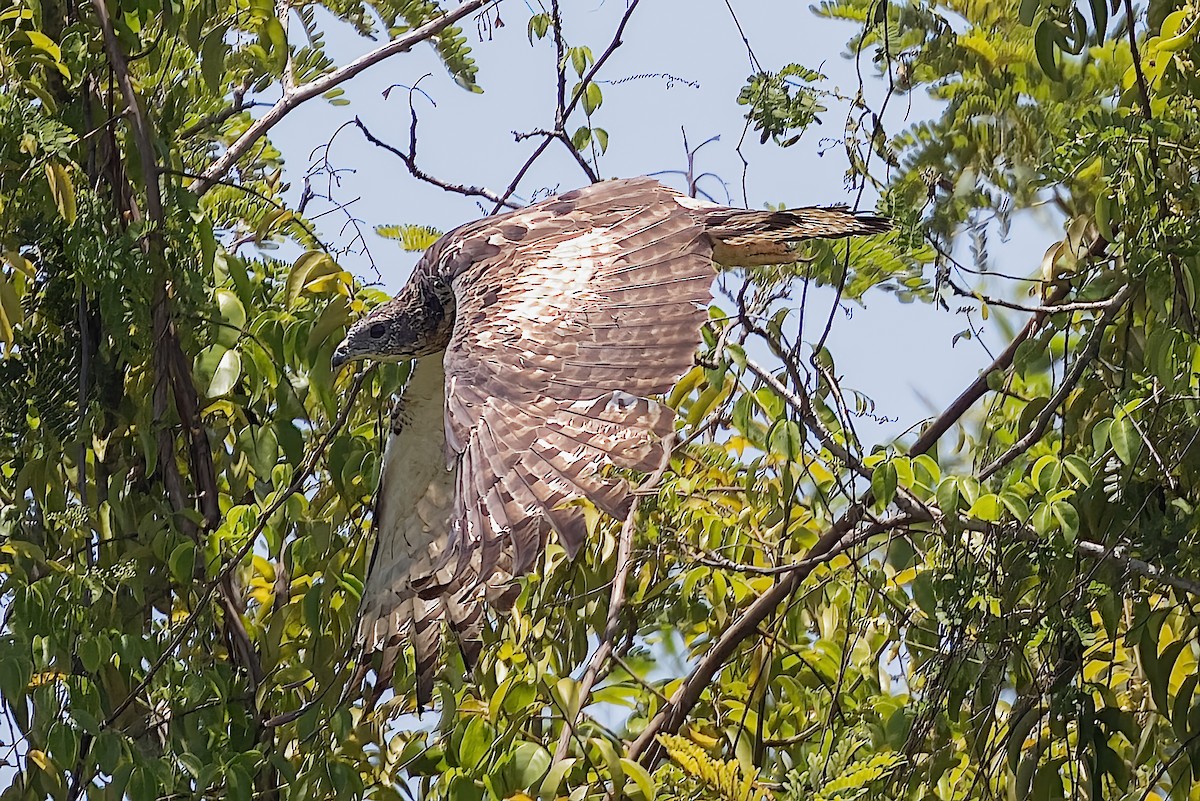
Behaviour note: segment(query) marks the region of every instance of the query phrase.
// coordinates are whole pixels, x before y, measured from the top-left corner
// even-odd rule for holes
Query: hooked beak
[[[340,367],[350,360],[350,356],[344,342],[335,349],[331,359],[331,369],[336,372]]]

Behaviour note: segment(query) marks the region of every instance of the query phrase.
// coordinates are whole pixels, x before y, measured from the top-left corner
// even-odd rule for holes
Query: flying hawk
[[[747,211],[698,201],[648,178],[605,181],[459,227],[439,239],[424,253],[405,289],[352,326],[332,357],[335,368],[352,359],[417,361],[391,416],[374,519],[377,537],[362,600],[358,639],[364,655],[383,648],[376,693],[387,685],[405,637],[414,642],[419,705],[430,698],[444,620],[449,621],[469,665],[478,653],[483,601],[511,603],[513,578],[532,570],[552,531],[570,557],[580,551],[586,536],[585,512],[571,500],[585,498],[606,514],[622,518],[633,503],[627,484],[611,475],[608,466],[651,472],[663,462],[665,437],[674,431],[673,412],[650,397],[668,390],[692,365],[711,296],[714,268],[794,262],[794,242],[883,232],[888,221],[835,208],[803,208],[777,212]]]

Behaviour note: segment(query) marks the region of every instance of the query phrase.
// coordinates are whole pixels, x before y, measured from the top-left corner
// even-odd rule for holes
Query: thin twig
[[[431,175],[416,165],[417,133],[417,116],[412,104],[412,97],[410,93],[410,104],[411,120],[408,152],[406,153],[374,136],[358,116],[353,119],[353,123],[363,134],[368,141],[376,146],[386,150],[399,158],[415,178],[438,187],[446,191],[463,195],[481,197],[503,206],[514,209],[521,208],[519,204],[503,199],[497,193],[485,187],[451,183]]]
[[[317,79],[284,91],[282,97],[260,118],[253,123],[189,188],[195,195],[202,195],[210,189],[217,179],[223,178],[240,158],[263,136],[299,105],[332,89],[375,64],[392,56],[412,49],[415,45],[430,39],[460,19],[497,0],[466,0],[456,8],[373,50],[343,66]],[[93,4],[103,4],[103,0],[93,0]]]
[[[1087,367],[1098,353],[1105,331],[1133,293],[1133,285],[1126,283],[1113,297],[1109,306],[1095,322],[1092,335],[1082,351],[1076,358],[1069,372],[1038,414],[1029,431],[979,473],[978,480],[985,480],[1010,463],[1040,439],[1062,403],[1078,383]]]

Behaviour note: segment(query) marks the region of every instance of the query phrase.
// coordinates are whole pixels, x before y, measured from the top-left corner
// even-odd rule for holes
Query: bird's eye
[[[374,339],[380,339],[385,335],[386,331],[385,325],[381,323],[373,324],[369,330],[370,336]]]

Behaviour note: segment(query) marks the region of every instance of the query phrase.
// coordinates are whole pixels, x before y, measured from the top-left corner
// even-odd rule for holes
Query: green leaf
[[[1056,489],[1061,481],[1062,473],[1062,464],[1053,456],[1045,455],[1038,459],[1031,471],[1031,478],[1033,482],[1043,496],[1049,495],[1052,491]]]
[[[1001,516],[1001,505],[999,497],[996,494],[988,493],[979,496],[968,511],[968,515],[977,519],[989,522],[995,522],[999,520]]]
[[[571,137],[572,146],[578,151],[584,151],[587,147],[591,140],[592,134],[592,129],[587,126],[580,126]]]
[[[943,479],[937,487],[936,498],[939,509],[946,515],[957,515],[960,495],[959,482],[956,477],[951,476]]]
[[[375,229],[376,234],[382,237],[399,241],[403,250],[407,252],[423,252],[433,245],[442,235],[440,231],[432,227],[419,225],[377,225]]]
[[[1009,510],[1016,519],[1021,522],[1025,522],[1029,517],[1029,509],[1025,500],[1015,493],[1010,491],[1000,493],[1000,500]]]
[[[219,322],[216,339],[218,343],[228,347],[235,346],[247,322],[247,315],[244,307],[235,293],[226,289],[219,289],[216,293],[216,297],[219,314]]]
[[[1041,0],[1020,0],[1018,11],[1018,18],[1021,24],[1027,27],[1031,27],[1041,6]]]
[[[568,57],[578,77],[582,77],[590,64],[594,61],[590,48],[585,46],[569,48]]]
[[[223,26],[217,26],[204,38],[200,55],[201,75],[208,89],[214,93],[223,90],[222,85],[225,74],[225,60],[229,48],[225,40],[226,30]]]
[[[1035,507],[1033,514],[1032,521],[1035,532],[1040,536],[1044,537],[1054,531],[1056,527],[1055,517],[1052,509],[1052,505],[1048,503],[1041,503]]]
[[[96,736],[92,749],[92,756],[96,761],[97,766],[105,773],[112,774],[115,770],[122,757],[121,738],[113,731],[102,731]]]
[[[271,59],[273,68],[277,73],[281,73],[287,64],[288,54],[288,45],[286,33],[279,19],[273,16],[266,20],[260,33],[260,37]]]
[[[567,775],[578,760],[577,758],[566,758],[558,762],[554,763],[540,785],[537,798],[541,801],[552,801],[559,797],[559,791]]]
[[[86,637],[80,641],[77,650],[77,654],[84,669],[90,673],[96,672],[100,667],[102,656],[100,644],[95,637]]]
[[[1063,77],[1055,56],[1056,42],[1058,34],[1055,24],[1051,19],[1045,19],[1038,26],[1035,32],[1034,39],[1035,52],[1040,67],[1045,75],[1053,81],[1061,82]]]
[[[62,62],[62,56],[60,47],[48,36],[40,31],[32,30],[25,30],[24,32],[33,48],[41,51],[45,53],[55,62]]]
[[[624,764],[623,759],[619,757],[613,745],[605,739],[600,737],[589,738],[588,743],[596,747],[608,768],[616,800],[623,798],[624,774]]]
[[[803,434],[799,426],[795,421],[787,420],[779,420],[772,429],[769,438],[769,444],[771,452],[791,462],[799,459],[803,453],[804,443]]]
[[[221,345],[213,345],[201,352],[197,360],[197,377],[205,388],[205,397],[216,398],[228,394],[236,384],[241,374],[241,354],[235,349],[227,349]]]
[[[1134,464],[1141,445],[1141,440],[1133,423],[1127,416],[1123,416],[1113,421],[1109,430],[1109,439],[1116,455],[1126,465]]]
[[[0,340],[6,345],[11,345],[15,338],[15,328],[24,321],[24,310],[14,284],[0,272]]]
[[[194,577],[195,555],[195,545],[190,542],[183,542],[176,546],[172,551],[168,559],[168,566],[171,574],[177,584],[186,587],[191,585]]]
[[[889,460],[881,463],[872,471],[871,481],[872,493],[879,508],[885,507],[892,502],[896,493],[898,482],[898,476],[895,464]]]
[[[62,218],[69,226],[73,226],[77,218],[77,210],[75,190],[69,174],[65,168],[56,162],[48,161],[45,165],[45,170],[51,194]]]
[[[1080,522],[1078,513],[1072,504],[1066,501],[1055,501],[1052,505],[1054,517],[1058,520],[1061,529],[1068,543],[1073,544],[1078,536]]]
[[[598,83],[590,82],[584,92],[582,100],[584,110],[586,115],[590,117],[602,104],[603,100],[603,95]]]
[[[343,271],[329,255],[321,251],[309,251],[297,259],[288,275],[285,286],[285,299],[289,305],[293,305],[303,292],[314,293],[325,290],[328,279],[341,276]]]
[[[1085,487],[1091,486],[1094,479],[1094,475],[1090,465],[1086,460],[1075,454],[1071,454],[1063,457],[1062,462],[1067,471],[1073,475]]]
[[[459,749],[459,756],[460,764],[465,768],[473,771],[479,768],[481,763],[491,748],[493,741],[493,733],[485,718],[477,716],[471,719],[465,729]]]
[[[627,777],[632,779],[644,801],[654,801],[656,794],[656,788],[655,783],[649,772],[639,763],[634,760],[626,758],[621,758],[620,763]]]
[[[340,330],[350,321],[350,303],[345,297],[337,297],[331,302],[325,308],[311,330],[305,346],[307,352],[313,352],[319,349],[329,338],[332,333]]]
[[[513,752],[513,758],[510,764],[513,769],[512,777],[516,788],[531,789],[546,777],[551,765],[552,759],[550,752],[544,747],[536,743],[524,742],[517,745]]]
[[[530,44],[535,37],[540,40],[546,36],[551,24],[551,18],[549,14],[543,13],[532,15],[529,20],[527,34]]]

